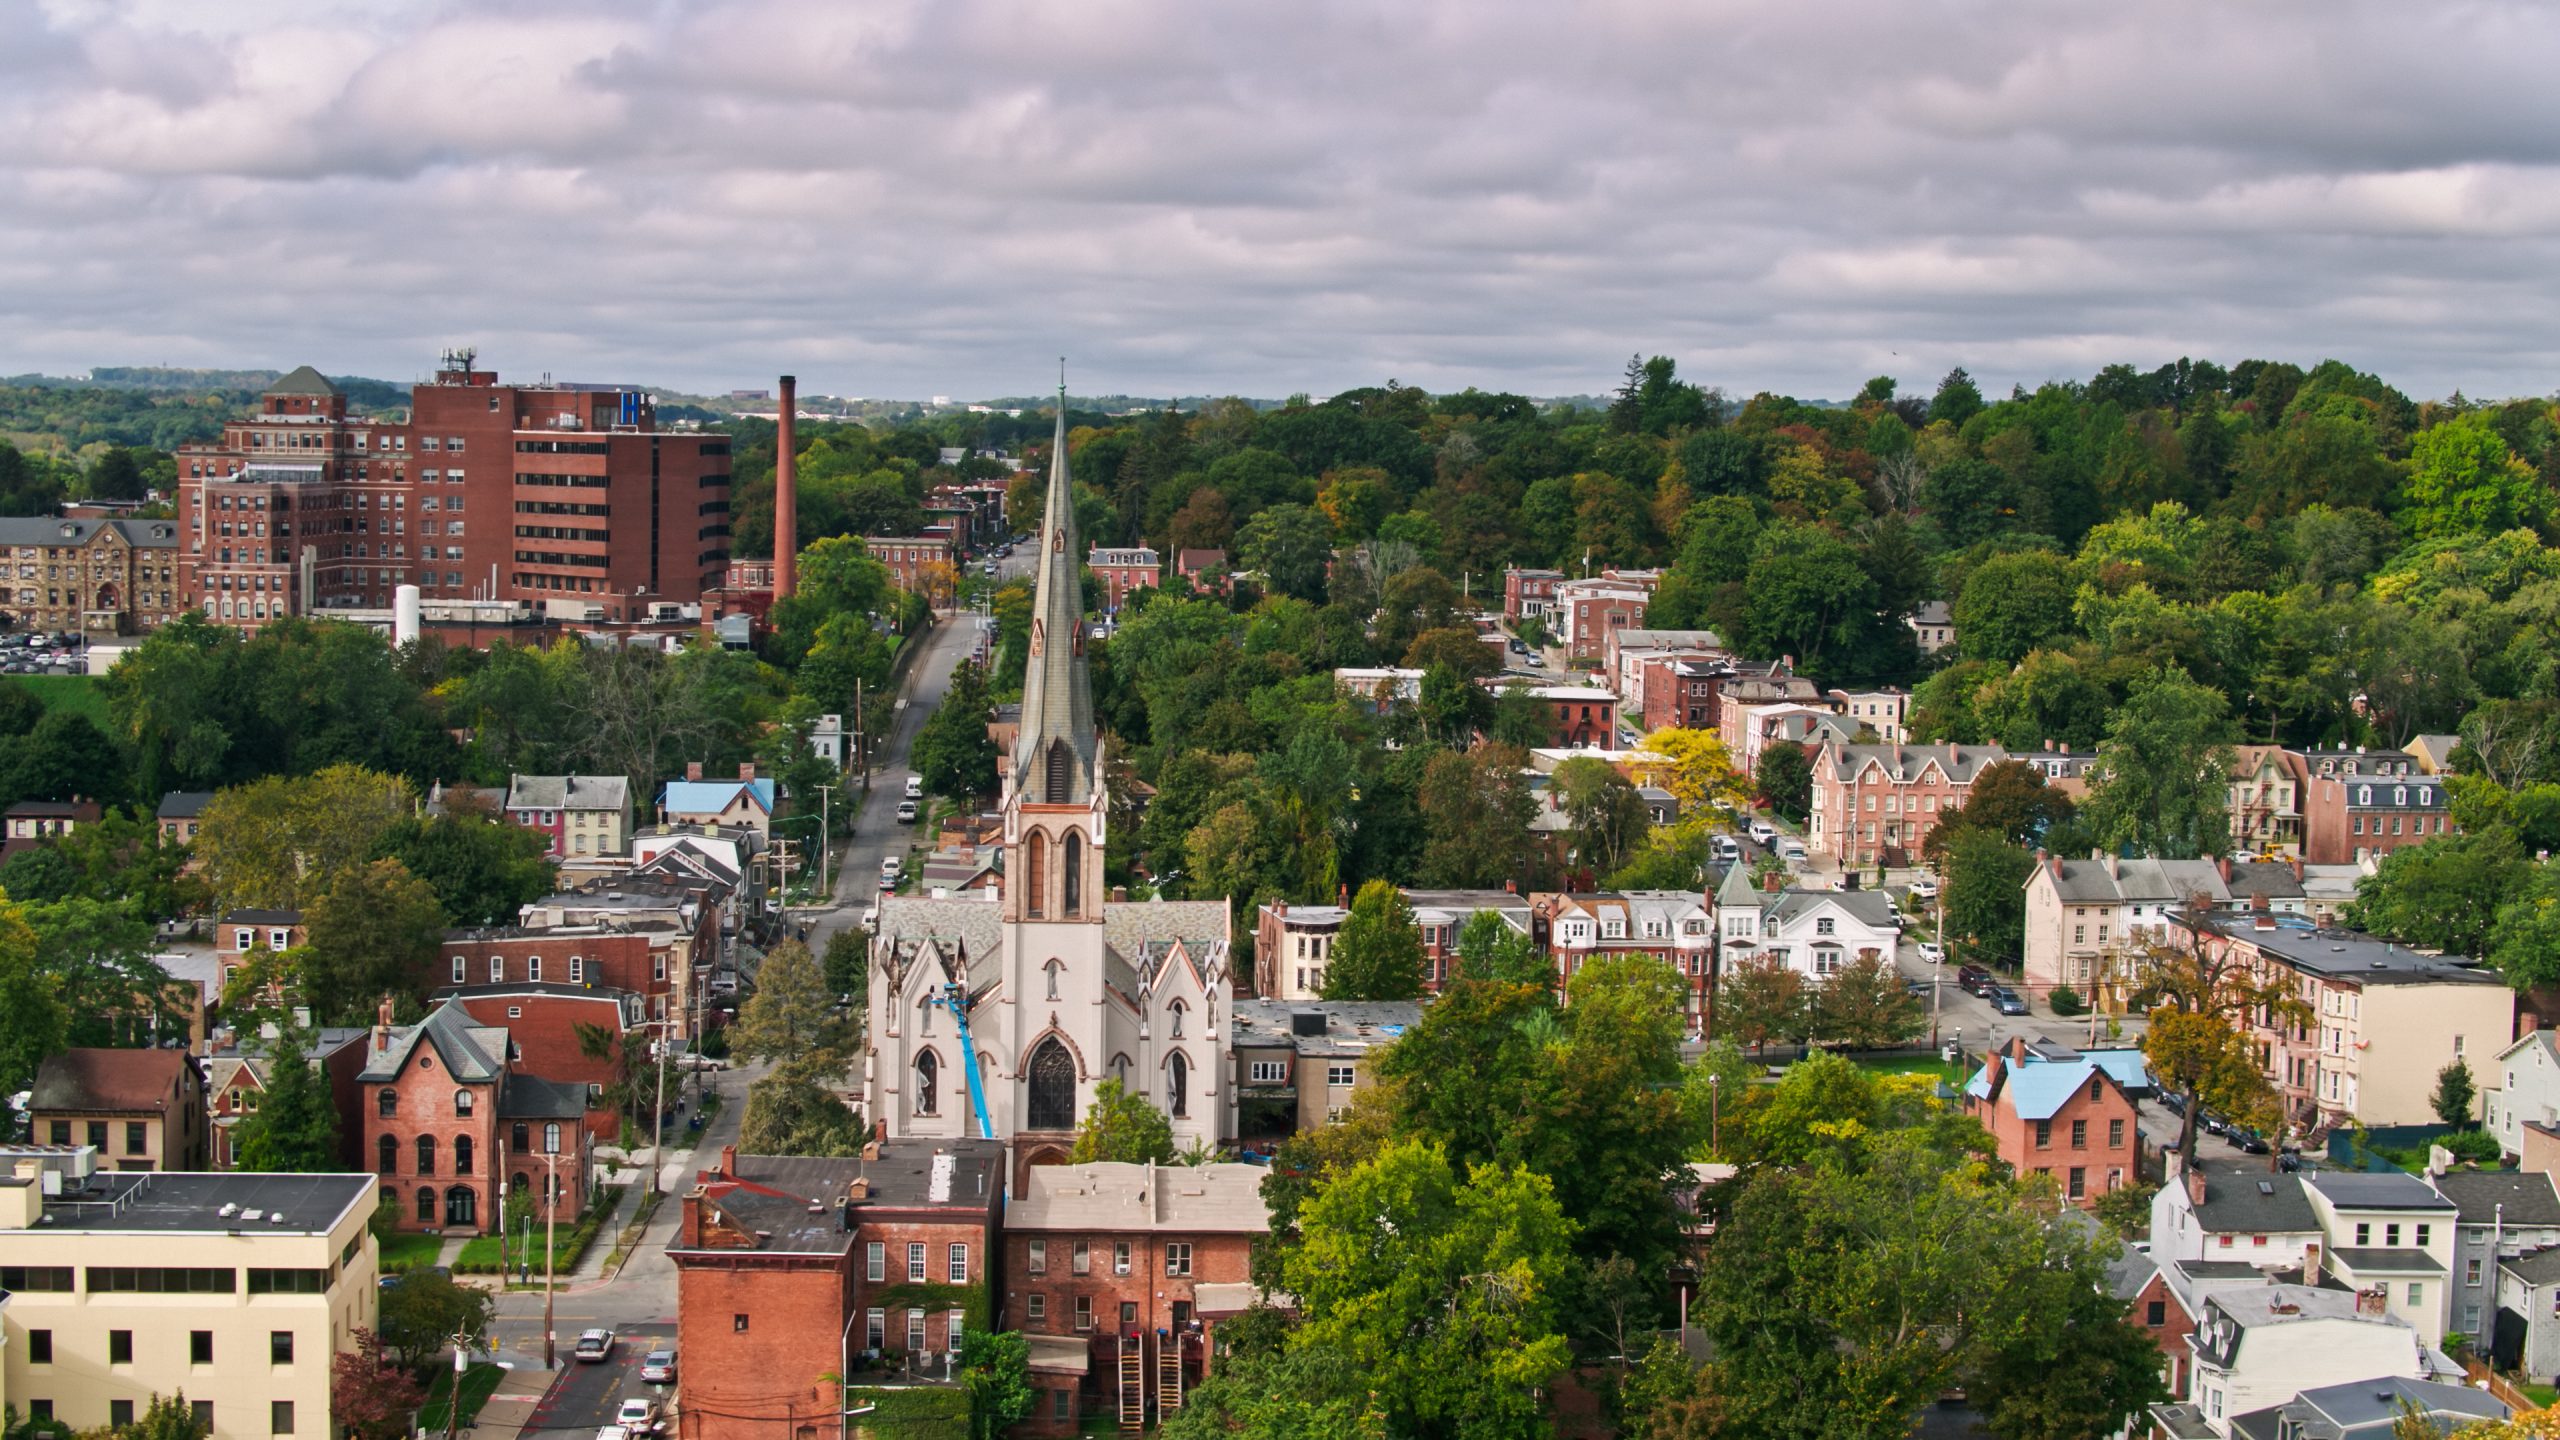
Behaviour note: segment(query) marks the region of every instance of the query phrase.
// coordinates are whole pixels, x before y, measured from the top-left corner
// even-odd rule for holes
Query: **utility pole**
[[[655,1110],[654,1114],[651,1177],[651,1192],[653,1196],[662,1195],[663,1151],[663,1137],[666,1111],[665,1098],[668,1053],[672,1046],[672,1018],[662,1015],[657,1023],[658,1035],[658,1056]]]
[[[830,903],[834,899],[827,878],[827,863],[831,837],[831,797],[835,786],[821,785],[816,787],[822,795],[822,823],[818,856],[819,878],[819,890]]]
[[[548,1170],[545,1205],[546,1239],[544,1304],[544,1350],[546,1370],[557,1369],[554,1304],[556,1245],[556,1215],[558,1198],[557,1167],[561,1156],[555,1148],[542,1155]]]
[[[1946,957],[1944,927],[1944,891],[1942,883],[1935,901],[1935,925],[1938,960],[1933,964],[1932,981],[1932,1048],[1939,1046],[1939,1028],[1942,1003],[1944,961]]]
[[[455,1440],[458,1429],[458,1414],[462,1399],[462,1389],[467,1365],[466,1352],[470,1337],[458,1331],[453,1337],[455,1348],[452,1380],[447,1402],[448,1417],[447,1440]]]
[[[858,676],[856,683],[855,730],[856,764],[861,774],[863,789],[867,795],[871,787],[871,779],[868,752],[867,724],[864,697],[864,681]]]

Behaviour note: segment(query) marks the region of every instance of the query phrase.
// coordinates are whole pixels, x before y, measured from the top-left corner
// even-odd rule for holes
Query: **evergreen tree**
[[[239,1170],[258,1172],[329,1173],[345,1169],[339,1150],[338,1116],[330,1086],[317,1067],[306,1058],[307,1037],[300,1029],[287,1028],[265,1048],[265,1085],[256,1110],[241,1121],[236,1132]]]

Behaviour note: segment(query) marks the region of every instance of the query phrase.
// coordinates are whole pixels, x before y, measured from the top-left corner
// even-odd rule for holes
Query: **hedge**
[[[846,1408],[873,1407],[870,1414],[849,1417],[849,1435],[881,1440],[971,1440],[970,1400],[966,1391],[958,1386],[847,1386]]]

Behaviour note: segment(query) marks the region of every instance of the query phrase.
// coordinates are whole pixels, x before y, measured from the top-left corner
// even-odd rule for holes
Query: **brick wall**
[[[1034,1233],[1015,1230],[1005,1236],[1003,1326],[1028,1334],[1085,1335],[1093,1345],[1088,1390],[1105,1395],[1113,1372],[1114,1337],[1132,1331],[1149,1334],[1177,1323],[1177,1305],[1188,1307],[1199,1284],[1244,1282],[1249,1279],[1250,1238],[1241,1234],[1123,1233]],[[1165,1275],[1166,1244],[1189,1243],[1192,1255],[1187,1276]],[[1033,1274],[1029,1253],[1034,1242],[1046,1243],[1045,1274]],[[1127,1274],[1114,1273],[1114,1246],[1127,1244],[1131,1263]],[[1088,1245],[1089,1273],[1079,1276],[1073,1272],[1076,1243]],[[1090,1305],[1091,1328],[1079,1330],[1077,1301]],[[1031,1304],[1036,1295],[1044,1302],[1044,1315],[1034,1319]],[[1135,1322],[1124,1329],[1123,1306],[1131,1307]]]
[[[605,991],[591,998],[532,994],[508,994],[466,997],[456,1001],[480,1024],[506,1028],[518,1054],[510,1069],[551,1081],[608,1087],[619,1081],[625,1060],[619,1043],[621,1004],[614,992]],[[588,1057],[575,1027],[581,1024],[605,1027],[618,1038],[611,1052],[601,1059]],[[615,1112],[609,1109],[589,1109],[586,1118],[587,1129],[601,1142],[612,1143],[618,1132]]]
[[[682,1359],[684,1403],[679,1416],[682,1440],[792,1440],[798,1425],[816,1424],[821,1440],[832,1440],[837,1431],[827,1390],[819,1378],[841,1366],[848,1277],[845,1257],[783,1257],[740,1251],[731,1256],[686,1259],[680,1290],[677,1344]]]
[[[453,1229],[476,1234],[494,1219],[492,1179],[498,1156],[497,1087],[490,1084],[459,1085],[439,1061],[431,1070],[418,1066],[417,1055],[432,1054],[432,1045],[422,1039],[396,1081],[366,1084],[362,1105],[366,1128],[365,1167],[376,1174],[379,1185],[398,1201],[404,1230]],[[456,1227],[448,1224],[447,1192],[459,1185],[472,1189],[474,1222]],[[417,1140],[421,1134],[434,1137],[434,1169],[428,1173],[419,1172]],[[456,1172],[456,1140],[470,1139],[470,1169]],[[382,1114],[381,1097],[386,1091],[396,1095],[396,1113]],[[470,1113],[462,1114],[455,1103],[458,1090],[472,1096]],[[422,1218],[419,1207],[421,1193],[429,1194],[433,1213]],[[383,1140],[390,1140],[392,1163],[386,1168],[381,1161]]]

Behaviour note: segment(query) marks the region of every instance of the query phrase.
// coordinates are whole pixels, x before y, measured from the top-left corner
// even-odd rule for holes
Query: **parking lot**
[[[667,1402],[675,1387],[646,1385],[638,1379],[642,1360],[650,1350],[674,1346],[675,1330],[671,1324],[649,1324],[620,1328],[612,1354],[601,1363],[578,1363],[570,1357],[575,1335],[564,1328],[561,1338],[562,1373],[531,1415],[525,1430],[575,1432],[590,1436],[611,1423],[625,1398],[644,1397]]]

